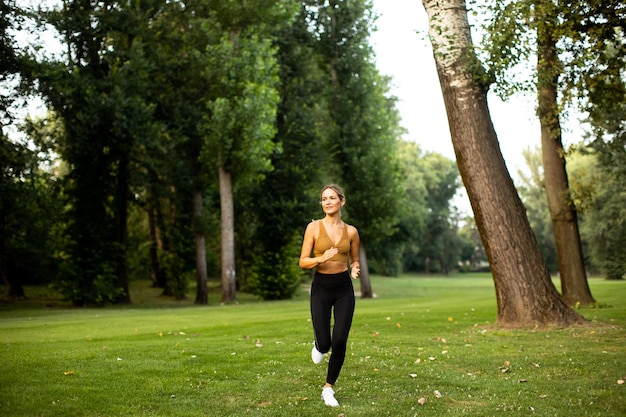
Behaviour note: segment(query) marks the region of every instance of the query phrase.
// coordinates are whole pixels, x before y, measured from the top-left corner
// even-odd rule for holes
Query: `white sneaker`
[[[318,364],[322,362],[325,356],[326,355],[322,353],[317,350],[315,344],[314,345],[312,349],[311,354],[312,361],[316,364]]]
[[[325,405],[333,407],[335,407],[339,406],[339,402],[335,399],[334,394],[335,393],[332,387],[324,387],[322,391],[322,398],[324,401]]]

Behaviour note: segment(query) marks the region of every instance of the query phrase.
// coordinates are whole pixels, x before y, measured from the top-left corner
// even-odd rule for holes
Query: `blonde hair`
[[[333,184],[327,184],[321,189],[320,194],[320,198],[323,193],[326,189],[330,189],[336,192],[338,195],[341,201],[345,201],[345,195],[343,190],[339,185]]]

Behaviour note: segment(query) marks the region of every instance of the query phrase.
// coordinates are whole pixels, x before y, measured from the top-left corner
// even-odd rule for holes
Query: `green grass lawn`
[[[219,306],[213,293],[208,307],[193,306],[193,300],[169,301],[158,298],[158,292],[141,283],[134,285],[133,306],[92,309],[67,308],[59,299],[27,288],[33,299],[19,304],[0,299],[0,415],[5,416],[339,416],[434,416],[457,415],[480,416],[518,415],[555,416],[626,416],[626,386],[617,382],[626,376],[626,283],[591,279],[590,286],[600,307],[579,310],[591,323],[581,328],[514,331],[494,329],[495,295],[491,278],[484,275],[427,278],[407,275],[400,278],[372,278],[372,286],[378,298],[358,301],[345,364],[335,389],[340,408],[327,408],[319,398],[327,367],[310,361],[312,334],[305,291],[292,301],[260,302],[242,293],[239,305]]]

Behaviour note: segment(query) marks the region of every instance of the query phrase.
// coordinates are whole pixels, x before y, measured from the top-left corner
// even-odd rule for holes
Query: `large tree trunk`
[[[235,259],[234,236],[234,209],[233,204],[232,181],[231,173],[226,171],[223,167],[219,167],[220,202],[221,206],[221,265],[222,271],[221,275],[222,291],[222,296],[221,303],[236,302],[236,280]]]
[[[595,303],[587,281],[581,242],[578,225],[576,208],[571,199],[566,168],[565,153],[563,149],[557,97],[557,89],[559,66],[555,42],[550,32],[540,23],[538,29],[538,107],[537,112],[540,120],[544,182],[555,238],[563,297],[569,305]]]
[[[207,274],[206,251],[205,238],[204,231],[201,225],[202,207],[202,194],[200,190],[194,190],[193,197],[193,213],[195,232],[196,262],[196,295],[195,304],[199,304],[204,305],[208,304],[208,279]]]
[[[372,290],[368,266],[366,253],[362,240],[359,249],[359,257],[361,270],[359,279],[360,281],[361,294],[361,298],[373,298],[373,292]]]
[[[491,266],[495,286],[498,310],[496,324],[505,327],[529,327],[555,325],[561,326],[584,322],[584,319],[569,307],[554,287],[527,218],[526,213],[505,165],[487,105],[487,90],[477,81],[478,61],[474,53],[464,0],[422,0],[430,21],[429,32],[449,122],[450,131],[460,173],[468,194],[477,226]]]

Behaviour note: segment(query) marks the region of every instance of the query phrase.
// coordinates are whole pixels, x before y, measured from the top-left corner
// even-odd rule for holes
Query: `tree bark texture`
[[[219,180],[220,194],[221,216],[221,265],[222,271],[221,275],[222,291],[222,296],[221,303],[236,302],[236,279],[235,258],[234,235],[234,212],[232,182],[232,174],[224,169],[223,167],[219,167]]]
[[[371,284],[368,265],[367,261],[366,252],[362,240],[359,247],[359,263],[361,267],[360,276],[359,275],[361,294],[361,298],[373,298],[373,292]]]
[[[453,145],[460,173],[468,194],[478,228],[491,268],[494,281],[498,308],[496,324],[503,327],[540,327],[553,325],[562,326],[581,323],[585,320],[569,307],[553,285],[535,237],[530,227],[525,210],[505,165],[487,105],[487,90],[476,79],[478,61],[474,53],[464,0],[422,0],[429,17],[429,32],[447,113]]]
[[[557,97],[559,66],[555,41],[548,30],[544,29],[541,23],[538,29],[538,111],[541,129],[542,158],[544,174],[544,187],[546,192],[556,245],[562,292],[563,297],[569,305],[596,303],[589,288],[586,275],[576,209],[571,199],[566,168],[565,152],[563,148]]]
[[[196,293],[195,304],[205,305],[208,304],[208,280],[206,256],[206,248],[204,231],[201,226],[202,210],[202,194],[200,190],[196,189],[193,194],[193,217],[195,220],[195,238],[196,260]]]

